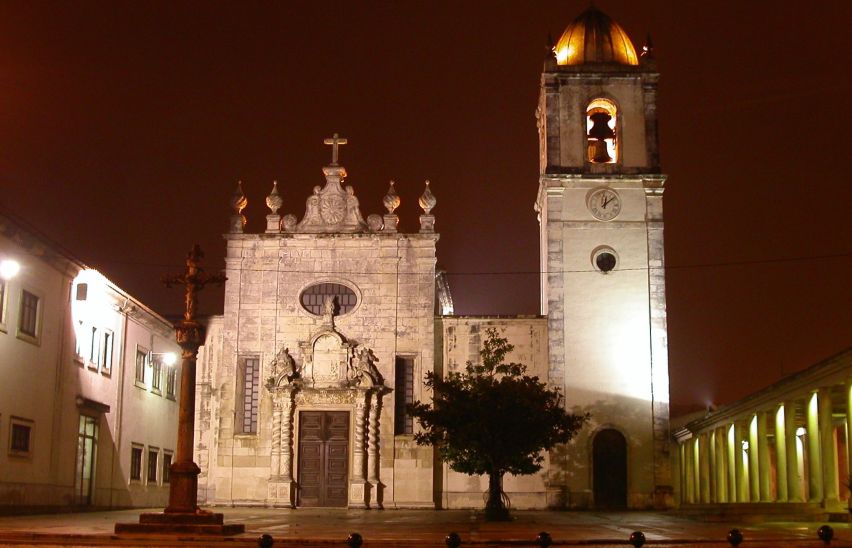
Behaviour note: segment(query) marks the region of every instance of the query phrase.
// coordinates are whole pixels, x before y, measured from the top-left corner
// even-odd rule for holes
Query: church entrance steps
[[[736,522],[758,523],[768,521],[829,521],[832,514],[818,503],[789,503],[763,502],[757,503],[694,504],[685,505],[673,512],[678,515],[710,522]]]

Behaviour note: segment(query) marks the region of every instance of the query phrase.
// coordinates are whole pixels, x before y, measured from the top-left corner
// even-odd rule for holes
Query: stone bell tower
[[[537,113],[540,147],[540,177],[535,207],[540,220],[541,310],[548,317],[549,381],[564,391],[567,407],[592,414],[583,436],[561,452],[552,452],[549,501],[552,505],[605,508],[667,506],[671,499],[671,476],[668,452],[669,386],[667,354],[662,197],[665,178],[659,168],[656,102],[658,77],[650,44],[638,55],[624,29],[593,6],[567,26],[544,65]]]

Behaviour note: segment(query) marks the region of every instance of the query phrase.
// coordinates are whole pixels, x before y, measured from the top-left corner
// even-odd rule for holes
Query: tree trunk
[[[503,472],[493,472],[489,474],[489,484],[488,499],[486,504],[485,513],[486,520],[493,521],[504,521],[509,520],[509,512],[503,501],[502,480]]]

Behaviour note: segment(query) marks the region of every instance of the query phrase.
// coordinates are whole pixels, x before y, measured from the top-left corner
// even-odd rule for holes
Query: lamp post
[[[197,307],[197,293],[210,283],[222,284],[226,279],[223,274],[209,275],[199,266],[204,255],[197,243],[186,257],[186,268],[183,274],[164,276],[163,283],[168,287],[179,285],[184,287],[185,310],[183,319],[175,324],[176,340],[181,349],[182,364],[179,403],[178,435],[175,459],[170,468],[169,504],[162,513],[141,513],[139,523],[116,523],[115,533],[132,532],[167,532],[182,533],[191,532],[217,534],[236,534],[244,532],[244,524],[223,524],[223,514],[201,510],[197,504],[197,479],[201,469],[193,461],[196,364],[198,349],[204,341],[205,328],[195,318]]]

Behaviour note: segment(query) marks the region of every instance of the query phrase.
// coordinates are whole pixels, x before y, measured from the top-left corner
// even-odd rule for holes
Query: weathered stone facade
[[[404,401],[429,400],[421,379],[431,370],[443,375],[478,359],[484,330],[494,326],[516,346],[511,359],[528,365],[528,371],[560,389],[571,412],[590,413],[593,420],[573,442],[550,453],[540,474],[505,478],[504,488],[515,508],[664,507],[671,503],[668,412],[668,379],[662,204],[663,181],[658,162],[655,106],[658,75],[648,49],[640,60],[621,27],[592,7],[568,28],[544,68],[537,114],[540,140],[540,178],[535,206],[540,222],[542,316],[507,318],[452,316],[453,305],[446,279],[436,272],[435,198],[428,182],[419,203],[423,210],[418,234],[400,234],[395,211],[400,203],[392,181],[382,203],[388,212],[363,216],[354,189],[343,184],[347,173],[337,162],[338,136],[325,141],[334,147],[332,163],[322,169],[327,181],[306,199],[304,217],[278,213],[283,203],[275,185],[267,200],[266,232],[247,235],[242,211],[247,201],[238,187],[227,243],[224,317],[212,319],[199,362],[197,462],[201,465],[200,496],[207,504],[283,506],[416,507],[481,507],[487,480],[454,473],[436,460],[432,450],[414,444],[414,427],[402,412]],[[576,43],[577,25],[619,37],[620,51],[605,51],[600,43]]]

